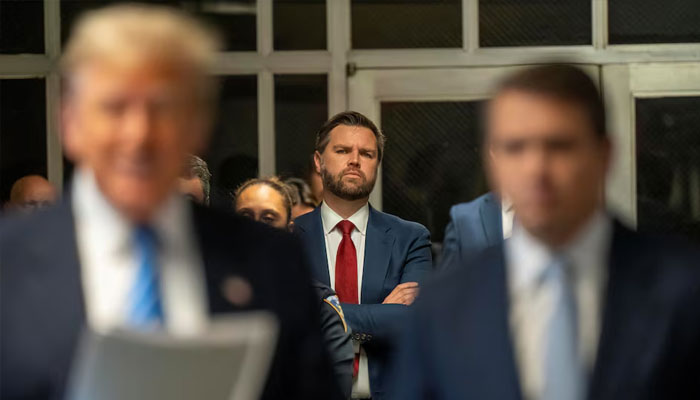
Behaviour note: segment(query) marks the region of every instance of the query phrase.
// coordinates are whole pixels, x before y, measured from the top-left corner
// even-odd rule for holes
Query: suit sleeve
[[[321,327],[324,337],[324,341],[330,357],[335,377],[345,398],[349,399],[351,395],[352,385],[354,350],[350,335],[349,328],[346,332],[346,326],[338,310],[336,310],[330,305],[324,302],[321,306]]]
[[[375,340],[393,342],[401,332],[401,327],[409,309],[406,305],[394,304],[348,304],[344,303],[343,308],[346,319],[353,330],[353,338],[361,342],[366,342]],[[413,282],[422,282],[424,277],[432,268],[432,257],[430,249],[430,238],[428,230],[421,226],[419,233],[411,243],[408,251],[400,283]]]
[[[458,258],[460,241],[459,229],[457,225],[458,221],[457,215],[456,214],[457,210],[454,205],[450,210],[450,219],[448,225],[446,226],[443,244],[443,248],[439,263],[436,267],[436,270],[443,271],[450,263],[452,259]]]

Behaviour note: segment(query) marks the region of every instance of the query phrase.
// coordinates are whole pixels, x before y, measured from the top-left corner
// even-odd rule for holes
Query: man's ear
[[[314,164],[316,172],[316,173],[320,175],[321,173],[321,164],[322,166],[321,154],[317,151],[315,151],[314,154]]]

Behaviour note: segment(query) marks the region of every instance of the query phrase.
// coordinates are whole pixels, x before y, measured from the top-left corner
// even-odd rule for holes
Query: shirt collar
[[[74,213],[77,222],[101,238],[113,238],[117,241],[112,243],[113,249],[119,252],[128,251],[135,225],[115,209],[104,196],[98,186],[92,171],[82,169],[76,171],[73,181],[72,192]],[[183,197],[173,193],[160,208],[149,225],[157,232],[160,244],[168,246],[188,240],[185,236],[189,213],[186,201]],[[107,242],[101,245],[108,246]]]
[[[529,287],[535,283],[549,263],[556,257],[563,255],[572,262],[575,274],[595,273],[589,269],[590,260],[601,255],[607,256],[612,237],[612,223],[608,215],[603,210],[598,210],[594,214],[570,243],[560,250],[553,250],[530,234],[516,222],[513,231],[512,237],[505,242],[506,252],[509,268],[511,283],[516,291]]]
[[[323,201],[321,207],[321,215],[324,233],[328,234],[333,231],[338,223],[344,219],[339,215]],[[369,207],[368,203],[366,203],[351,216],[346,219],[353,223],[355,227],[362,235],[366,235],[366,230],[369,217]]]
[[[513,203],[507,199],[503,198],[501,201],[501,206],[504,213],[509,213],[514,211],[513,208]]]

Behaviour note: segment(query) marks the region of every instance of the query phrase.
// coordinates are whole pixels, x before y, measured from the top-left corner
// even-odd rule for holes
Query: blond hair
[[[131,63],[147,60],[170,63],[188,68],[201,78],[204,98],[215,97],[214,86],[207,77],[215,60],[216,52],[220,47],[218,35],[210,28],[181,10],[169,7],[139,4],[120,4],[102,8],[88,12],[81,16],[72,31],[61,61],[61,68],[69,90],[72,83],[73,75],[79,67],[89,61],[100,60],[108,60],[112,62]]]

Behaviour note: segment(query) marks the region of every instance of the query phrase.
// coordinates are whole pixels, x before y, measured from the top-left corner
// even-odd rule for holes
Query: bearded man
[[[358,399],[370,398],[381,399],[385,397],[385,382],[389,371],[385,367],[393,346],[397,341],[403,319],[418,293],[420,281],[432,267],[429,233],[425,227],[376,210],[369,205],[369,197],[375,183],[384,148],[385,137],[372,121],[358,112],[347,111],[334,116],[323,125],[317,134],[314,158],[315,166],[323,181],[323,202],[312,212],[298,217],[293,224],[304,244],[311,263],[313,278],[330,286],[337,292],[347,321],[351,328],[355,349],[354,373],[352,397]]]

